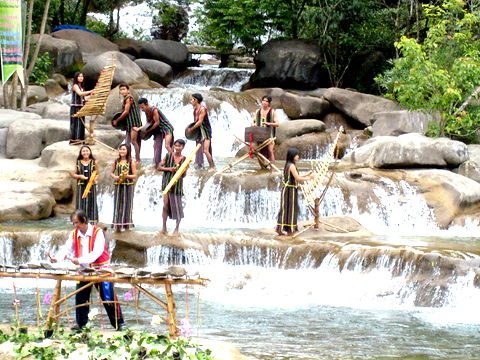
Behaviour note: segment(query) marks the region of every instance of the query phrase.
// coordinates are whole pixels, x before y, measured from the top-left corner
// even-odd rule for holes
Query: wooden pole
[[[165,283],[165,288],[168,307],[168,321],[169,333],[170,337],[175,338],[177,335],[177,328],[176,307],[175,302],[172,291],[171,284],[168,282]]]
[[[231,168],[235,165],[239,163],[249,157],[249,153],[247,153],[240,158],[234,162],[230,164],[219,172],[216,174],[220,174]],[[254,149],[258,151],[269,145],[268,144],[272,139],[268,139]],[[237,137],[237,139],[238,139],[245,144],[242,140]]]
[[[269,144],[275,140],[275,138],[269,138],[271,139],[267,139],[262,145],[266,143],[266,145],[261,148],[257,148],[257,147],[252,150],[256,156],[261,158],[266,164],[267,165],[269,165],[278,172],[282,173],[281,172],[273,163],[272,163],[264,156],[260,153],[259,154],[259,150],[263,149],[264,147],[269,145]],[[248,144],[240,138],[235,135],[234,135],[239,141],[248,146]]]
[[[320,200],[319,198],[315,198],[314,203],[314,228],[317,229],[319,228],[319,208]]]
[[[54,310],[58,309],[59,307],[60,306],[56,304],[60,296],[61,286],[62,279],[57,279],[56,286],[53,295],[52,300],[47,318],[46,325],[46,329],[51,329],[53,324],[52,325],[52,320],[54,316]],[[58,323],[57,324],[56,322],[55,327],[57,327]]]
[[[163,301],[152,294],[137,284],[133,284],[133,286],[141,292],[142,292],[148,297],[159,305],[163,308],[168,311],[168,304]]]

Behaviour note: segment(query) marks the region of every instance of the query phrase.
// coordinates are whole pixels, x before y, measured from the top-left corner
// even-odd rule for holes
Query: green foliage
[[[114,39],[127,38],[128,38],[128,34],[123,31],[120,30],[114,34],[110,36],[109,31],[110,33],[110,30],[109,25],[100,20],[98,20],[94,18],[89,16],[87,19],[87,23],[86,26],[88,29],[97,33],[101,36],[108,37],[109,35],[112,40]]]
[[[458,112],[461,105],[480,83],[480,41],[476,36],[480,26],[480,21],[479,17],[467,11],[462,0],[446,0],[443,4],[436,6],[428,5],[424,7],[429,27],[425,41],[421,43],[403,36],[395,45],[400,51],[401,57],[392,62],[392,68],[376,78],[379,85],[386,91],[388,95],[411,109],[424,109],[429,112],[441,115],[441,121],[431,125],[430,134],[434,136],[441,136],[445,135],[467,141],[473,140],[480,121],[480,111],[473,107],[467,107],[465,111]]]
[[[166,40],[181,41],[186,36],[188,32],[189,18],[188,14],[189,6],[188,2],[186,2],[179,0],[177,4],[173,4],[166,0],[161,0],[163,1],[156,2],[151,5],[152,9],[158,10],[158,14],[153,16],[152,21],[152,25],[158,29],[158,33],[157,37]]]
[[[14,343],[15,359],[23,359],[27,357],[32,359],[51,360],[58,358],[73,358],[72,354],[77,348],[76,344],[87,344],[90,354],[88,358],[92,360],[115,359],[133,360],[146,359],[173,359],[174,355],[181,359],[213,360],[210,350],[202,350],[197,344],[193,344],[190,339],[179,339],[172,341],[167,335],[155,335],[142,332],[137,332],[127,329],[111,337],[105,337],[97,331],[93,331],[88,324],[81,332],[73,333],[66,333],[61,329],[55,332],[54,339],[62,342],[60,347],[42,346],[43,333],[29,335],[18,332],[13,326],[11,335],[0,332],[0,344],[7,341]],[[187,353],[187,349],[196,349],[192,354]]]
[[[42,86],[45,85],[45,81],[48,79],[51,73],[51,68],[52,62],[48,52],[45,53],[37,57],[32,73],[29,78],[29,82]]]

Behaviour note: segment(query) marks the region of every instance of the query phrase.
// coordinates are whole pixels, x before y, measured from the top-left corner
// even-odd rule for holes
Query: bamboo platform
[[[0,265],[0,278],[20,278],[49,279],[56,280],[56,284],[51,301],[49,311],[45,323],[46,329],[57,327],[60,317],[79,307],[98,304],[101,310],[103,303],[113,303],[125,306],[134,306],[137,314],[139,309],[154,315],[157,315],[168,324],[169,333],[170,337],[177,337],[179,330],[176,314],[176,307],[172,285],[205,285],[210,280],[196,276],[192,278],[187,276],[185,270],[180,267],[171,267],[165,270],[154,271],[140,270],[132,268],[104,269],[97,270],[89,268],[83,269],[72,266],[65,268],[54,267],[47,263],[41,263],[49,267],[42,267],[35,264],[29,264],[17,266]],[[108,302],[100,300],[96,302],[89,302],[74,307],[68,308],[65,301],[83,289],[104,281],[116,283],[129,284],[139,292],[164,309],[167,313],[166,317],[160,315],[151,310],[138,306],[138,296],[135,300],[135,305],[120,301],[112,301]],[[85,286],[68,294],[61,295],[62,281],[87,282]],[[164,286],[166,299],[162,300],[144,288],[143,284]],[[37,313],[40,314],[40,299],[37,287]],[[16,304],[17,321],[19,321],[18,308]],[[60,310],[62,305],[66,308],[64,312]],[[40,319],[38,315],[38,326],[40,326]],[[15,302],[16,300],[16,289],[15,291]]]

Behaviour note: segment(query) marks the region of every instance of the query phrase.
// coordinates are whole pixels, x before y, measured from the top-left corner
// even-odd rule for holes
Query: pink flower
[[[187,338],[189,338],[193,332],[193,328],[188,319],[182,319],[181,322],[180,330],[183,335]]]
[[[46,293],[43,301],[42,304],[47,305],[45,304],[50,304],[52,296],[52,294],[50,293]]]
[[[16,299],[15,299],[12,304],[14,306],[18,304],[19,305],[21,305],[22,300]]]
[[[132,298],[132,293],[130,292],[126,292],[124,296],[125,301],[130,301]]]

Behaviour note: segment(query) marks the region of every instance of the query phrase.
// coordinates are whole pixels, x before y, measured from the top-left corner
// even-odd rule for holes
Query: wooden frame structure
[[[89,139],[75,141],[74,144],[87,143],[92,146],[96,142],[114,151],[114,149],[100,141],[94,137],[94,125],[98,116],[105,114],[108,96],[111,90],[115,68],[113,55],[112,54],[111,64],[104,67],[100,74],[99,78],[95,87],[93,90],[92,94],[81,109],[72,116],[75,117],[84,118],[87,116],[91,116],[88,129],[89,133]],[[85,127],[87,128],[85,122],[81,119]]]
[[[183,277],[181,278],[167,277],[157,278],[150,276],[141,277],[103,273],[104,274],[62,274],[34,272],[0,271],[0,277],[46,279],[51,279],[56,280],[56,284],[51,301],[51,303],[45,324],[47,329],[52,329],[58,326],[58,321],[61,316],[78,307],[96,304],[110,303],[119,304],[125,306],[133,306],[123,301],[109,301],[89,302],[71,308],[67,308],[66,301],[80,291],[86,288],[105,281],[116,283],[120,283],[131,284],[134,288],[167,311],[167,318],[160,316],[160,318],[168,324],[169,334],[172,337],[177,337],[179,330],[176,314],[176,306],[174,296],[172,290],[172,285],[184,284],[187,285],[206,285],[207,279],[200,278],[192,279]],[[61,293],[62,281],[76,281],[87,282],[87,285],[62,297]],[[142,284],[159,285],[165,285],[166,301],[160,299],[140,285]],[[154,315],[159,315],[151,310],[139,307],[138,298],[134,305],[136,310],[140,309]],[[60,312],[61,304],[65,304],[65,310]],[[15,305],[17,313],[18,320],[18,307]]]

